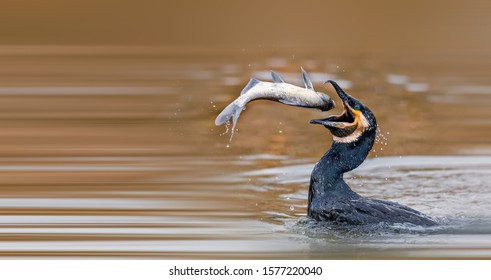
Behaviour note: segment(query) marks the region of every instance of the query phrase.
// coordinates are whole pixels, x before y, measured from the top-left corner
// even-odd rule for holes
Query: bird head
[[[315,119],[310,121],[311,124],[320,124],[325,126],[333,135],[333,139],[335,142],[346,143],[354,142],[363,134],[369,131],[375,131],[377,127],[376,119],[370,109],[359,101],[348,94],[335,82],[329,79],[326,83],[330,83],[335,89],[343,104],[343,112],[339,115],[334,115],[321,119]]]

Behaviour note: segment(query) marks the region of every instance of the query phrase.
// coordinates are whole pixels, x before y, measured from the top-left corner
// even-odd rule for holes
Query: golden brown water
[[[490,185],[491,173],[490,70],[473,57],[412,57],[396,60],[391,57],[373,57],[282,52],[222,54],[218,52],[178,54],[164,49],[89,49],[42,47],[35,52],[13,53],[11,49],[2,55],[0,95],[0,152],[0,252],[1,256],[114,257],[205,258],[418,258],[422,257],[491,258]],[[239,121],[233,142],[229,144],[224,127],[214,127],[214,119],[221,109],[236,97],[251,75],[262,79],[270,69],[277,70],[292,82],[298,82],[300,65],[305,67],[314,79],[316,89],[334,96],[333,91],[319,84],[327,77],[336,79],[374,111],[381,127],[380,138],[367,162],[348,176],[351,186],[364,195],[394,200],[416,208],[440,219],[445,224],[442,228],[426,231],[345,236],[335,232],[313,232],[296,222],[305,215],[309,174],[313,164],[329,146],[331,137],[322,127],[309,125],[307,121],[327,114],[260,100],[250,104]]]
[[[208,1],[206,5],[185,1],[25,1],[3,1],[0,20],[0,257],[59,257],[231,258],[491,258],[491,62],[490,4],[486,1],[266,1]],[[369,158],[360,168],[346,175],[351,186],[362,195],[393,200],[413,207],[437,218],[443,226],[431,229],[399,227],[366,233],[313,229],[302,222],[306,211],[308,181],[312,166],[330,146],[331,137],[323,127],[308,125],[310,119],[324,117],[325,113],[263,101],[252,102],[241,116],[232,144],[224,128],[213,126],[219,111],[236,98],[251,76],[268,80],[270,70],[278,71],[291,83],[301,84],[299,70],[302,65],[312,76],[316,90],[335,96],[333,90],[322,85],[326,79],[334,79],[373,110],[380,126],[379,140]]]

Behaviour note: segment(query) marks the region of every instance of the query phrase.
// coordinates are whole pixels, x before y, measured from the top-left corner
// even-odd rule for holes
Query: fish
[[[302,76],[305,88],[287,83],[284,80],[278,73],[271,70],[272,82],[266,82],[251,78],[247,85],[241,91],[240,96],[223,109],[223,110],[217,117],[215,121],[215,126],[226,124],[228,133],[228,125],[231,118],[232,120],[232,128],[230,142],[232,139],[236,124],[241,113],[245,108],[247,104],[255,100],[268,100],[278,102],[287,105],[299,107],[317,109],[323,111],[328,111],[335,107],[334,101],[327,95],[321,92],[316,92],[310,79],[306,71],[301,67]]]

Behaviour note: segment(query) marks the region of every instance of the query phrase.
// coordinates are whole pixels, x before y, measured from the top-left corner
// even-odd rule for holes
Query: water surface
[[[110,49],[88,51],[80,49],[2,53],[0,99],[0,255],[6,257],[54,257],[241,258],[491,258],[491,110],[491,84],[489,67],[472,55],[456,57],[403,56],[399,57],[293,51],[234,52],[225,54],[217,52],[184,53],[161,50],[114,51]],[[325,79],[334,79],[374,111],[381,128],[378,140],[366,163],[345,176],[350,185],[362,195],[396,201],[427,213],[440,221],[441,226],[430,229],[399,226],[362,233],[310,227],[305,221],[309,176],[313,165],[330,145],[331,137],[323,127],[308,125],[310,119],[322,117],[325,113],[263,101],[255,101],[242,113],[232,144],[223,127],[214,127],[214,120],[219,112],[238,95],[251,76],[267,80],[269,70],[277,70],[287,81],[301,85],[300,65],[310,72],[316,90],[335,96],[332,89],[321,86]]]

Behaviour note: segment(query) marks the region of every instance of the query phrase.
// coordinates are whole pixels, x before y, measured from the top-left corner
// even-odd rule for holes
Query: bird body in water
[[[326,81],[333,85],[343,104],[344,110],[342,114],[321,119],[312,120],[311,123],[324,125],[333,135],[333,144],[315,166],[311,175],[308,203],[308,217],[317,221],[330,223],[338,225],[363,225],[381,223],[393,224],[398,223],[409,223],[414,225],[429,226],[438,224],[427,216],[409,207],[393,202],[362,197],[351,189],[343,179],[343,174],[356,168],[364,161],[372,148],[376,137],[377,125],[376,119],[370,109],[343,91],[335,81]]]

